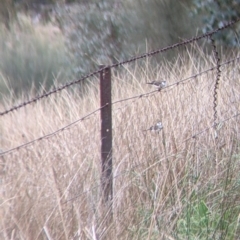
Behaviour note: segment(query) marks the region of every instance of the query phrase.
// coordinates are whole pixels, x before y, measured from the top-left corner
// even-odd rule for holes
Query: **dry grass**
[[[113,214],[111,222],[107,224],[106,215],[100,201],[100,120],[99,112],[56,135],[1,157],[0,228],[1,239],[206,239],[236,239],[240,232],[238,224],[239,210],[240,131],[239,118],[233,118],[218,127],[217,140],[213,129],[206,131],[194,138],[192,136],[213,124],[213,91],[216,72],[212,72],[152,94],[113,105],[113,175],[114,183]],[[80,98],[77,91],[64,91],[35,104],[4,116],[0,118],[1,148],[6,150],[54,131],[84,116],[99,107],[98,79],[93,79],[87,95]],[[165,78],[169,85],[214,65],[214,61],[211,56],[204,56],[200,51],[197,57],[190,54],[183,54],[173,63],[167,63],[153,68],[150,63],[126,67],[120,72],[113,72],[113,102],[122,99],[151,91],[151,87],[144,83],[155,78]],[[221,83],[218,92],[219,98],[218,109],[220,121],[239,112],[240,89],[239,78],[239,67],[237,63],[222,67]],[[162,121],[164,128],[160,133],[144,131],[158,121]],[[12,102],[4,104],[10,106]]]

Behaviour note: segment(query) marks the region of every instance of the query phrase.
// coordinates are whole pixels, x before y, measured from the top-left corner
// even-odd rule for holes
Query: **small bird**
[[[162,89],[162,88],[166,87],[167,83],[166,85],[166,81],[153,81],[146,84],[148,84],[154,85],[154,86],[158,88],[158,90]]]
[[[161,123],[160,121],[158,122],[153,126],[152,126],[148,129],[144,131],[153,131],[158,132],[162,129],[163,129],[162,121]]]

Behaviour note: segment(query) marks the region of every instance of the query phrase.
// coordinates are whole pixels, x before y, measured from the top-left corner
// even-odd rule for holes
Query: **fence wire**
[[[41,140],[47,139],[54,136],[63,131],[68,129],[72,126],[87,119],[93,115],[101,111],[101,109],[106,106],[103,106],[103,107],[96,109],[90,113],[89,113],[83,117],[59,129],[50,133],[30,141],[17,146],[5,151],[0,152],[0,156],[4,155],[28,146],[38,141],[43,141]],[[197,77],[204,75],[219,69],[222,67],[238,61],[240,60],[240,57],[236,57],[232,59],[231,59],[206,70],[202,71],[184,79],[178,81],[170,84],[165,87],[163,91],[165,91],[168,89],[179,86],[181,84],[185,84],[190,81],[194,81]],[[133,103],[132,100],[137,100],[142,98],[146,98],[147,99],[159,93],[159,89],[156,89],[151,91],[134,96],[133,96],[127,98],[116,100],[112,103],[112,105],[116,105],[122,103],[131,101],[130,102],[130,103],[125,106],[129,105],[130,108]],[[216,94],[217,88],[215,82],[214,93],[214,125],[216,126],[217,124],[216,119],[217,113],[216,109],[217,105],[217,98]],[[122,109],[125,107],[121,106],[120,107],[116,109]],[[197,133],[192,135],[194,136],[193,137],[199,134]],[[208,102],[211,102],[210,98]],[[116,111],[115,109],[114,112]]]
[[[134,95],[129,95],[127,90],[131,88],[132,77],[126,70],[126,83],[118,81],[122,77],[117,75],[113,77],[113,99],[112,103],[113,119],[113,165],[114,198],[112,203],[114,211],[114,220],[128,227],[135,228],[135,214],[143,217],[136,227],[144,230],[145,224],[153,226],[157,231],[171,233],[171,223],[181,219],[183,199],[184,196],[188,205],[194,192],[194,198],[203,192],[202,187],[222,179],[226,168],[225,160],[237,159],[239,152],[239,122],[240,110],[239,55],[222,63],[213,37],[215,33],[231,26],[235,21],[210,33],[158,50],[109,66],[113,68],[172,49],[206,38],[210,38],[213,52],[205,64],[208,68],[204,70],[198,64],[184,74],[171,78],[166,77],[167,87],[154,90],[144,82],[138,83],[138,89]],[[87,227],[103,223],[104,216],[99,209],[100,184],[100,110],[108,106],[90,108],[91,99],[86,100],[85,106],[76,105],[81,101],[69,102],[65,96],[58,96],[54,99],[55,93],[60,92],[64,95],[64,89],[99,73],[106,68],[102,68],[76,81],[67,84],[33,99],[12,107],[0,114],[6,118],[5,125],[13,131],[5,134],[1,142],[8,142],[2,148],[10,148],[0,153],[0,164],[1,204],[5,210],[0,212],[1,216],[14,215],[14,219],[25,217],[29,222],[28,230],[34,225],[38,236],[42,236],[43,229],[61,229],[61,224],[65,227],[61,234],[67,233],[65,239],[76,237],[84,239]],[[48,96],[48,100],[38,107],[26,108],[23,116],[13,111],[22,108]],[[19,222],[8,228],[14,239],[14,232],[23,223]],[[29,136],[21,136],[27,126],[29,130]],[[122,94],[119,93],[119,84],[126,86]],[[64,110],[58,109],[59,100],[64,103]],[[33,219],[43,216],[35,226]],[[12,137],[16,132],[19,136],[16,140]],[[232,173],[231,180],[238,174]],[[216,129],[219,134],[216,142]],[[228,159],[230,151],[234,154]],[[33,132],[36,127],[40,132]],[[44,127],[38,124],[43,121]],[[49,109],[54,110],[52,116]],[[101,231],[98,235],[105,236]],[[235,169],[239,169],[238,162]],[[186,64],[183,60],[182,67]],[[97,91],[92,96],[98,95]],[[79,226],[84,226],[82,231]],[[26,126],[22,126],[25,120]]]
[[[98,74],[103,70],[109,68],[115,68],[124,65],[128,63],[134,62],[138,60],[153,56],[170,50],[176,48],[187,45],[212,36],[220,31],[226,29],[239,22],[240,18],[235,19],[237,20],[228,23],[222,27],[210,32],[197,37],[192,38],[179,43],[174,44],[170,46],[157,50],[150,52],[144,54],[136,57],[131,58],[127,60],[107,66],[88,74],[79,79],[74,81],[58,87],[48,92],[34,98],[28,101],[22,102],[21,104],[14,106],[9,109],[2,112],[0,112],[0,116],[2,116],[33,103],[34,103],[41,99],[45,98],[49,96],[81,82],[89,78]]]

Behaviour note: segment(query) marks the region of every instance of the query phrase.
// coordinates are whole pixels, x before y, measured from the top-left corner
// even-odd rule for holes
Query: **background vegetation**
[[[193,4],[195,15],[201,14],[202,18],[203,26],[203,32],[207,32],[222,26],[227,22],[234,21],[240,17],[240,1],[238,0],[233,1],[229,0],[219,0],[209,1],[193,0],[194,6]],[[239,33],[240,24],[233,25],[232,31],[223,31],[217,34],[216,38],[217,38],[218,42],[225,45],[234,46],[239,48],[239,42],[236,40],[239,39],[235,36],[240,34]]]
[[[151,0],[147,2],[141,0],[137,1],[130,1],[123,1],[125,2],[103,1],[96,4],[74,5],[66,10],[61,9],[57,10],[60,26],[68,40],[67,43],[68,48],[73,54],[77,67],[75,71],[81,73],[88,72],[99,64],[107,64],[126,59],[133,55],[146,52],[147,50],[159,48],[172,44],[180,40],[180,35],[182,39],[195,35],[195,20],[189,21],[188,13],[185,5],[180,2],[171,0],[166,2]]]
[[[9,9],[16,14],[9,15],[3,22],[7,28],[2,29],[0,50],[4,60],[0,69],[2,78],[11,88],[15,94],[24,91],[28,91],[32,83],[36,89],[43,85],[47,90],[55,80],[60,81],[64,78],[67,79],[77,78],[82,75],[97,68],[99,64],[109,64],[149,50],[162,47],[173,43],[183,38],[189,37],[195,33],[194,21],[189,21],[186,7],[187,2],[182,3],[171,0],[166,2],[151,0],[146,4],[144,0],[134,1],[92,1],[67,4],[50,4],[46,1],[15,1],[2,1],[6,3],[2,7],[7,11]],[[53,28],[60,28],[59,34],[54,38],[51,33]],[[45,25],[44,35],[40,33]],[[48,37],[47,28],[50,32],[50,37]],[[1,85],[7,85],[1,80]],[[4,87],[1,92],[5,92]],[[62,71],[63,68],[68,70]],[[65,75],[61,76],[64,71]],[[171,53],[168,57],[172,57]],[[160,61],[160,58],[155,60]]]
[[[19,95],[30,90],[35,91],[35,95],[40,89],[48,89],[52,86],[54,81],[58,82],[59,85],[63,79],[66,79],[67,73],[70,72],[69,67],[68,60],[66,56],[66,49],[64,45],[63,37],[58,28],[54,27],[52,24],[44,27],[38,26],[33,26],[30,19],[24,16],[19,16],[18,25],[12,25],[11,30],[1,29],[0,42],[0,51],[3,61],[0,62],[0,83],[2,83],[1,94],[5,94],[8,92]]]
[[[239,117],[234,117],[218,125],[217,131],[211,128],[193,138],[195,134],[213,125],[213,90],[216,78],[216,71],[212,71],[180,84],[177,84],[145,97],[138,97],[131,101],[117,103],[113,105],[113,165],[114,193],[112,222],[106,224],[107,214],[101,204],[100,171],[100,140],[99,111],[54,136],[0,157],[0,239],[190,239],[237,239],[240,234],[239,220],[240,192],[240,154]],[[37,92],[49,89],[53,83],[57,84],[77,77],[86,72],[97,68],[99,63],[111,63],[148,50],[165,46],[193,35],[198,31],[197,25],[207,11],[203,11],[200,16],[192,18],[188,15],[191,1],[127,1],[122,2],[97,1],[67,1],[12,1],[0,1],[8,12],[2,21],[0,40],[0,90],[4,97],[0,104],[0,112],[27,99],[35,96]],[[88,80],[87,94],[81,95],[78,88],[66,90],[0,118],[0,152],[10,149],[55,131],[81,118],[99,107],[98,79],[94,78]],[[216,61],[206,42],[202,45],[188,46],[157,57],[145,59],[112,72],[113,82],[113,101],[134,96],[141,96],[152,89],[145,83],[154,79],[166,79],[168,86],[215,65]],[[220,121],[239,113],[239,71],[238,61],[221,67],[221,81],[218,91],[218,116]],[[221,62],[240,55],[236,45],[234,51],[220,52]],[[163,122],[163,129],[160,133],[144,131],[158,121]],[[226,40],[220,47],[225,48]]]
[[[54,82],[76,78],[98,68],[98,64],[108,64],[123,60],[146,51],[163,47],[193,36],[199,31],[207,31],[220,26],[227,21],[236,19],[239,15],[238,1],[209,1],[185,0],[179,1],[171,0],[167,1],[161,0],[113,1],[107,0],[99,1],[38,0],[33,1],[25,0],[5,0],[0,2],[0,20],[6,28],[1,30],[0,50],[4,60],[0,67],[1,77],[0,81],[1,91],[6,93],[6,81],[9,89],[15,94],[26,92],[31,88],[38,90],[43,88],[48,89]],[[238,43],[235,35],[240,25],[236,25],[233,30],[220,33],[217,37],[218,42],[236,47]],[[170,60],[174,57],[174,53],[168,51],[163,57]],[[54,38],[51,32],[53,28],[59,28],[59,34]],[[45,33],[41,35],[40,24],[46,26]],[[162,55],[153,60],[157,63],[162,60]],[[46,29],[49,29],[51,37],[49,39]]]

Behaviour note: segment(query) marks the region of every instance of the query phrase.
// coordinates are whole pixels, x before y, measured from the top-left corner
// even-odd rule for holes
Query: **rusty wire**
[[[31,141],[25,143],[13,148],[6,151],[0,153],[0,157],[4,155],[8,154],[16,150],[27,147],[27,146],[31,145],[36,142],[47,139],[63,131],[68,129],[72,126],[78,123],[79,122],[83,121],[87,119],[93,115],[98,112],[105,107],[109,105],[107,104],[89,113],[83,117],[61,128],[56,130],[57,131],[52,132],[41,137],[35,139]]]
[[[34,98],[28,101],[24,102],[5,111],[0,113],[0,116],[6,115],[8,113],[35,102],[50,95],[58,92],[68,87],[78,83],[101,72],[102,71],[107,68],[114,68],[124,64],[163,52],[171,49],[197,41],[203,38],[209,37],[211,41],[213,47],[213,51],[216,59],[216,66],[198,73],[189,77],[176,82],[165,87],[168,88],[193,79],[203,74],[213,70],[217,69],[217,76],[214,89],[214,128],[217,124],[217,92],[219,84],[221,71],[220,68],[221,66],[229,64],[235,61],[240,59],[240,56],[220,64],[220,61],[214,40],[212,37],[215,33],[229,27],[239,21],[240,21],[240,18],[235,21],[229,23],[224,26],[204,35],[187,40],[180,43],[177,43],[165,48],[154,51],[129,59],[125,61],[113,64],[109,66],[104,67],[94,72],[90,73],[86,75],[80,79],[66,84],[44,94],[40,96]],[[99,108],[79,119],[53,132],[23,144],[8,150],[1,153],[0,156],[10,153],[14,151],[28,146],[38,141],[44,140],[57,134],[69,128],[73,125],[88,118],[92,115],[98,112],[105,106]],[[160,90],[155,90],[150,92],[127,98],[118,100],[112,103],[112,105],[118,103],[146,97],[158,92]],[[192,137],[197,135],[197,134]]]
[[[191,140],[189,139],[194,139],[198,136],[207,131],[213,128],[215,129],[216,127],[214,123],[213,125],[202,130],[193,135],[187,139],[182,142],[185,142]],[[221,124],[230,120],[234,118],[236,118],[240,116],[240,115],[239,111],[238,113],[231,116],[227,118],[226,118],[219,122],[220,124],[221,122]]]
[[[215,42],[212,35],[211,34],[210,38],[213,49],[213,51],[216,61],[216,67],[215,67],[217,72],[216,77],[216,79],[214,87],[213,99],[213,103],[214,121],[214,125],[216,128],[217,124],[218,116],[217,110],[218,98],[218,91],[220,82],[221,72],[220,67],[221,67],[220,63],[220,59]]]
[[[107,105],[105,105],[95,110],[81,118],[57,130],[53,132],[23,144],[8,150],[0,153],[0,157],[19,149],[24,148],[34,143],[42,140],[47,139],[65,130],[78,123],[87,119],[105,107],[107,107]],[[117,100],[113,102],[112,101],[112,105],[118,104],[118,103],[131,101],[146,97],[159,93],[159,90],[153,90],[153,91],[123,99]],[[190,81],[201,75],[209,72],[214,70],[219,66],[214,66],[214,67],[207,69],[187,78],[183,79],[165,87],[164,89],[165,89],[178,85],[187,81]],[[219,65],[222,66],[227,65],[237,60],[240,60],[240,56],[239,56],[235,58],[227,61]],[[192,138],[208,130],[213,127],[210,127],[205,129],[199,133],[195,134]],[[232,118],[231,116],[230,118],[226,120],[228,120]],[[188,138],[186,141],[189,140]],[[212,125],[215,126],[215,125],[216,124]],[[237,116],[239,115],[238,113]]]
[[[239,56],[235,58],[227,61],[211,68],[207,69],[189,77],[178,81],[172,84],[170,84],[165,87],[164,86],[164,90],[171,87],[176,86],[182,83],[193,80],[193,79],[197,78],[197,77],[212,71],[219,67],[220,68],[222,66],[227,65],[238,60],[240,60],[240,56]],[[112,103],[113,104],[114,104],[127,101],[144,97],[148,96],[154,93],[158,93],[160,91],[157,89],[146,93],[131,97],[130,97],[123,99],[118,100]]]
[[[202,39],[210,37],[218,32],[230,27],[231,26],[236,23],[240,21],[240,18],[238,18],[234,21],[232,21],[217,29],[197,37],[194,37],[190,39],[177,43],[161,49],[156,50],[143,54],[139,56],[136,56],[124,61],[113,64],[92,72],[86,75],[79,79],[60,86],[50,91],[39,96],[37,96],[27,101],[23,102],[18,105],[16,105],[2,112],[0,112],[0,116],[2,116],[19,109],[33,103],[35,103],[39,100],[61,91],[69,87],[79,83],[89,78],[98,74],[104,70],[108,68],[115,68],[131,62],[132,62],[148,57],[171,50],[175,48],[187,45],[191,43],[196,42]]]
[[[96,183],[94,187],[90,189],[84,191],[80,193],[75,195],[75,196],[70,198],[63,202],[63,204],[67,204],[68,203],[76,200],[81,196],[93,190],[93,189],[97,189],[102,185],[98,183]],[[196,139],[197,137],[198,136],[205,132],[206,132],[215,127],[214,125],[211,126],[206,128],[200,131],[193,135],[189,138],[183,141],[184,142],[186,142],[192,139]],[[240,113],[238,113],[234,115],[222,120],[221,123],[227,122],[228,121],[232,119],[240,116]],[[123,171],[123,172],[116,174],[118,175],[113,176],[113,180],[114,179],[120,178],[119,177],[127,174],[126,170]],[[172,152],[171,154],[169,154],[165,157],[168,157],[172,155]]]

